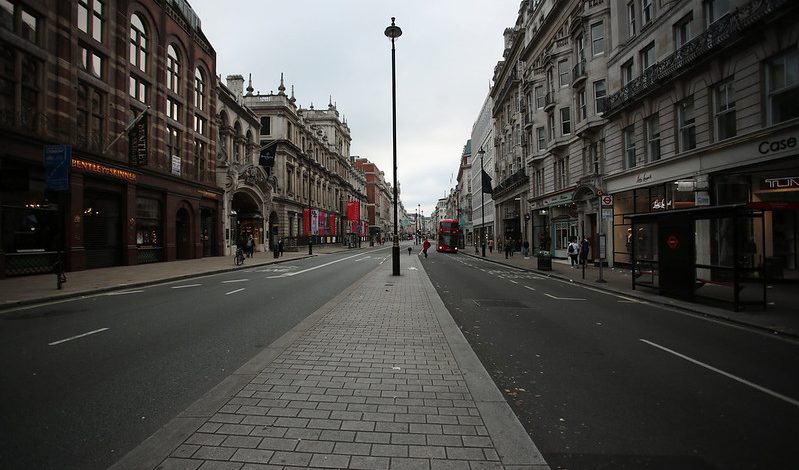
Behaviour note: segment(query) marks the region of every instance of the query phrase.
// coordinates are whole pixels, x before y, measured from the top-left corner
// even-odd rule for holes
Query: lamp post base
[[[398,242],[395,238],[392,248],[392,275],[396,276],[400,276],[400,251]]]
[[[308,253],[309,255],[313,255],[313,245],[312,241],[309,240],[308,249]]]

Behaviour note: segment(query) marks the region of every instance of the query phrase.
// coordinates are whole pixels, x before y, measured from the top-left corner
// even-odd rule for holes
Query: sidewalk
[[[401,257],[401,276],[392,276],[390,262],[381,265],[304,320],[117,463],[113,469],[244,469],[267,468],[434,469],[549,469],[545,461],[486,372],[435,291],[421,264],[426,261],[416,255]]]
[[[665,305],[697,314],[715,318],[788,336],[799,338],[799,296],[796,292],[796,285],[787,284],[771,286],[768,293],[768,309],[764,311],[758,307],[752,307],[738,312],[694,302],[683,301],[659,295],[657,290],[639,286],[633,291],[630,268],[602,268],[602,277],[604,283],[596,282],[599,278],[599,267],[592,265],[586,266],[584,279],[582,267],[572,269],[569,260],[552,258],[552,271],[542,271],[537,269],[537,259],[532,256],[526,260],[519,251],[512,256],[506,259],[503,251],[490,253],[487,249],[486,259],[504,265],[535,272],[540,275],[553,277],[624,295],[628,297],[660,305]],[[475,254],[473,247],[468,247],[459,253],[473,257],[482,258],[481,253]]]

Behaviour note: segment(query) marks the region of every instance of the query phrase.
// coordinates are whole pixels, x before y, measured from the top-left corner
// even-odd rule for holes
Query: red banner
[[[329,219],[329,231],[331,234],[335,235],[337,234],[336,223],[336,215],[334,214],[330,214]]]
[[[306,208],[304,209],[303,210],[303,218],[304,234],[307,236],[310,232],[310,209]]]

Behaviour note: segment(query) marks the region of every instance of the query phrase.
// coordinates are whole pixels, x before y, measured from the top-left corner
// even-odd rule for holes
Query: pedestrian
[[[490,254],[493,253],[494,244],[494,240],[493,239],[489,239],[488,244],[489,252]]]
[[[580,264],[586,265],[589,251],[590,247],[590,243],[586,237],[584,237],[581,243],[579,254]]]
[[[254,239],[252,235],[249,235],[249,236],[246,243],[247,255],[248,257],[252,258],[254,253]]]
[[[510,238],[506,239],[504,247],[505,259],[509,259],[509,255],[512,255],[512,241]]]
[[[530,245],[528,241],[526,239],[523,243],[523,255],[525,259],[528,259],[529,257],[529,249]]]
[[[476,239],[474,243],[475,254],[478,254],[479,252],[478,243]]]
[[[573,239],[569,244],[567,248],[567,252],[571,262],[571,267],[576,267],[578,263],[579,248],[580,246],[576,240],[577,239]]]
[[[273,241],[272,249],[274,258],[278,258],[279,256],[280,246],[279,248],[280,243],[279,239],[277,235],[275,235]]]
[[[427,237],[425,237],[423,242],[423,246],[422,251],[426,259],[428,256],[427,251],[431,245]]]
[[[278,257],[282,257],[284,253],[284,243],[282,239],[283,238],[278,238],[278,253],[279,253]]]

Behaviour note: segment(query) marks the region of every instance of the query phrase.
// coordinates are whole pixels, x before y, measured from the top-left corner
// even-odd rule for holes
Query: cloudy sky
[[[384,170],[387,181],[392,182],[391,75],[391,42],[383,35],[393,16],[404,34],[396,41],[397,97],[397,177],[401,190],[400,199],[410,214],[420,205],[425,215],[429,215],[440,197],[444,197],[455,184],[459,160],[476,118],[488,93],[495,64],[502,59],[504,28],[514,26],[521,0],[189,0],[200,18],[203,30],[217,52],[217,74],[223,77],[233,74],[252,75],[253,87],[261,93],[276,92],[283,72],[288,94],[293,84],[298,104],[302,106],[326,107],[331,96],[339,111],[347,121],[352,133],[352,154],[368,158]]]

